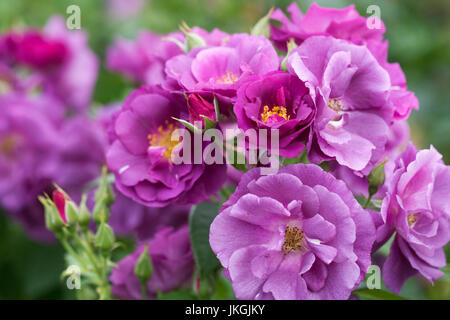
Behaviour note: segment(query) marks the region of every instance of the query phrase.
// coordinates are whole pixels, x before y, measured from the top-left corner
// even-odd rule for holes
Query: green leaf
[[[180,289],[178,290],[172,291],[165,293],[158,292],[157,297],[158,300],[194,300],[197,298],[187,290],[185,289]]]
[[[191,243],[197,267],[201,276],[205,276],[220,267],[220,263],[214,254],[209,243],[209,236],[210,226],[214,219],[217,215],[221,205],[217,203],[211,203],[205,202],[193,207],[190,214],[190,219],[189,219]]]
[[[201,134],[202,132],[202,130],[196,127],[192,124],[189,122],[185,120],[180,119],[173,117],[171,118],[179,122],[184,125],[187,129],[196,134]]]
[[[205,125],[205,129],[203,130],[207,131],[206,130],[215,128],[217,124],[218,123],[212,120],[206,116],[202,115],[200,115],[204,120]]]
[[[358,295],[360,298],[364,298],[374,300],[407,300],[407,299],[403,297],[393,293],[382,290],[376,289],[359,289],[354,291],[353,292],[353,293]]]

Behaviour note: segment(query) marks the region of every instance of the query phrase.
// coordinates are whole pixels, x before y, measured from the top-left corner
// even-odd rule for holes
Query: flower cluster
[[[116,234],[133,235],[137,240],[137,249],[114,266],[110,279],[113,295],[122,299],[157,298],[158,294],[173,290],[192,281],[193,276],[204,271],[194,259],[196,249],[188,224],[189,209],[193,220],[196,206],[203,202],[219,202],[221,209],[208,229],[210,245],[238,299],[348,299],[354,290],[362,287],[374,254],[391,239],[390,251],[382,268],[382,278],[388,288],[398,294],[408,277],[419,274],[431,282],[441,277],[446,260],[443,248],[450,240],[450,202],[445,198],[450,189],[450,170],[436,149],[417,150],[409,140],[408,116],[418,108],[418,100],[406,85],[406,79],[398,63],[388,63],[388,43],[383,37],[385,26],[379,18],[374,27],[351,6],[343,9],[322,8],[314,3],[304,15],[294,2],[288,8],[288,15],[279,9],[272,11],[257,24],[251,33],[229,34],[218,29],[211,32],[182,24],[179,31],[164,36],[143,30],[134,41],[118,37],[107,51],[106,66],[111,71],[120,73],[136,85],[124,100],[101,110],[92,120],[87,113],[97,74],[98,60],[86,45],[85,33],[79,31],[69,33],[58,19],[52,19],[44,30],[11,31],[0,36],[0,205],[24,224],[34,237],[43,238],[44,215],[35,203],[38,195],[52,190],[52,181],[61,186],[77,203],[106,163],[114,180],[115,204],[88,193],[87,205],[95,217],[101,210],[101,229],[108,222]],[[264,158],[276,159],[281,168],[268,176],[265,171],[268,163]],[[56,197],[54,201],[66,229],[73,227],[57,203],[66,200]],[[226,135],[228,129],[244,133],[244,140]],[[259,151],[257,159],[253,159],[252,150]],[[243,163],[235,163],[239,156],[244,158]]]

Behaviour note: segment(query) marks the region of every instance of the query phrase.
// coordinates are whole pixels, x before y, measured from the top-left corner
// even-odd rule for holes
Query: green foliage
[[[390,292],[382,290],[374,289],[359,289],[352,292],[357,295],[361,298],[373,300],[406,300],[405,298]]]
[[[209,243],[209,232],[211,223],[217,215],[221,205],[217,203],[210,203],[206,202],[193,207],[191,211],[189,220],[191,244],[193,251],[196,264],[201,277],[205,277],[210,273],[220,267],[220,264],[213,252]]]

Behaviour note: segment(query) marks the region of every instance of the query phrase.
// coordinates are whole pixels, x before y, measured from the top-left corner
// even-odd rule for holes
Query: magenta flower
[[[367,18],[360,16],[353,5],[340,9],[319,7],[315,2],[304,15],[300,10],[297,4],[294,2],[286,8],[290,15],[290,19],[279,9],[275,10],[271,15],[271,19],[281,22],[281,27],[271,26],[271,39],[280,50],[286,51],[286,44],[292,37],[298,45],[309,37],[319,35],[324,35],[333,36],[334,38],[343,39],[359,45],[367,43],[369,41],[381,41],[385,30],[383,22],[379,19],[379,28],[375,28],[369,29]]]
[[[115,201],[111,207],[111,215],[108,223],[110,224],[116,234],[123,235],[132,235],[137,237],[141,241],[148,241],[158,231],[163,228],[169,227],[178,228],[187,225],[190,207],[188,206],[177,206],[173,205],[160,208],[154,208],[141,205],[121,194],[119,191],[115,190]]]
[[[30,236],[40,241],[45,241],[53,239],[52,234],[46,230],[42,205],[37,201],[37,197],[45,193],[50,194],[54,188],[51,183],[55,182],[71,195],[72,199],[76,202],[80,200],[83,187],[98,176],[104,161],[104,153],[106,138],[100,128],[93,122],[85,117],[79,116],[64,120],[61,113],[63,110],[57,100],[42,95],[32,98],[19,95],[7,95],[0,98],[0,169],[0,205],[16,220],[22,225]]]
[[[268,72],[278,70],[279,66],[279,59],[275,50],[269,41],[263,37],[252,36],[247,34],[234,34],[225,39],[224,43],[220,46],[210,46],[199,48],[195,48],[186,55],[180,55],[167,61],[165,68],[168,80],[165,86],[182,91],[202,91],[213,92],[217,94],[232,98],[236,97],[236,91],[239,86],[239,82],[246,76],[252,74],[264,74]]]
[[[370,255],[374,237],[374,225],[369,215],[361,208],[343,182],[338,180],[315,165],[296,164],[283,167],[277,175],[261,176],[259,168],[251,170],[243,176],[235,192],[212,223],[210,231],[210,245],[224,267],[238,299],[347,299],[364,277],[371,262]]]
[[[188,283],[192,276],[194,268],[194,261],[190,245],[189,232],[188,227],[183,227],[176,231],[171,228],[166,228],[159,231],[148,243],[148,250],[153,266],[153,272],[147,283],[147,297],[151,299],[155,299],[158,291],[163,293],[177,288]],[[141,300],[141,286],[138,279],[134,273],[134,267],[139,257],[145,248],[145,244],[141,243],[137,250],[120,261],[113,270],[110,279],[113,283],[112,290],[113,295],[120,299],[129,300],[134,299]]]
[[[419,102],[415,96],[415,94],[407,89],[406,78],[399,64],[397,63],[389,63],[387,59],[388,57],[388,42],[371,41],[366,45],[370,51],[374,56],[382,67],[389,73],[391,84],[391,88],[389,96],[389,102],[392,106],[394,110],[394,120],[403,120],[408,118],[412,110],[419,110]]]
[[[165,78],[164,65],[167,60],[175,56],[183,53],[181,49],[173,42],[167,39],[171,37],[183,42],[183,36],[180,32],[166,35],[159,35],[146,31],[142,31],[139,35],[136,40],[129,40],[121,38],[116,38],[115,43],[107,50],[107,67],[111,70],[121,73],[138,83],[147,84],[160,84]]]
[[[315,105],[313,100],[309,94],[309,90],[305,85],[297,76],[286,73],[286,72],[279,71],[263,75],[248,77],[242,84],[238,91],[236,103],[234,107],[234,111],[236,115],[239,127],[243,130],[254,129],[267,129],[270,138],[270,130],[275,129],[279,130],[279,145],[280,155],[290,158],[294,157],[300,154],[303,150],[309,134],[309,128],[315,115]]]
[[[388,191],[383,203],[381,215],[385,224],[384,229],[390,228],[396,231],[395,239],[391,246],[390,253],[383,267],[383,279],[389,289],[395,292],[400,292],[404,282],[410,277],[419,273],[431,282],[441,277],[443,273],[438,269],[446,265],[446,260],[443,248],[450,240],[450,208],[448,204],[448,193],[450,189],[450,168],[441,161],[442,157],[432,146],[430,149],[417,151],[412,142],[403,153],[396,160],[392,175],[387,183]]]
[[[290,72],[295,74],[311,88],[311,95],[316,97],[317,112],[309,142],[309,159],[314,163],[330,160],[335,160],[341,165],[346,166],[355,171],[365,170],[365,174],[369,173],[373,165],[377,163],[384,154],[389,128],[393,115],[393,111],[387,100],[390,87],[389,75],[378,63],[366,47],[353,45],[347,42],[329,37],[316,36],[308,38],[297,48],[290,53],[287,64]]]
[[[31,67],[31,75],[22,80],[22,90],[29,90],[38,89],[42,90],[47,94],[55,96],[67,107],[77,111],[85,111],[90,103],[98,72],[98,60],[94,53],[88,47],[86,34],[80,30],[68,30],[62,17],[52,17],[42,31],[29,30],[24,32],[14,32],[6,34],[0,46],[0,59],[4,60],[0,64],[4,63],[17,69],[22,66]]]
[[[226,177],[226,166],[218,164],[207,165],[201,164],[173,163],[172,159],[173,151],[177,152],[177,147],[181,148],[180,141],[172,140],[172,134],[181,127],[172,117],[180,118],[182,112],[187,113],[186,100],[175,95],[171,94],[156,86],[145,86],[132,92],[123,104],[123,108],[117,116],[114,126],[117,137],[108,151],[107,158],[108,165],[115,174],[117,187],[123,194],[144,205],[161,207],[175,202],[179,204],[191,204],[201,202],[220,189]]]

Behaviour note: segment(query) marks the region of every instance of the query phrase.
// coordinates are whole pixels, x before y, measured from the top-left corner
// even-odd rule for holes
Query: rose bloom
[[[448,195],[450,188],[450,168],[442,162],[442,157],[432,146],[430,149],[417,151],[411,142],[406,149],[395,161],[387,182],[388,190],[382,206],[381,214],[384,224],[377,230],[378,238],[387,233],[389,229],[396,232],[395,239],[391,246],[390,253],[383,267],[383,279],[387,287],[394,292],[400,292],[403,284],[409,277],[419,273],[431,282],[441,277],[444,273],[438,269],[446,265],[446,259],[443,247],[450,241],[450,210],[448,199]]]
[[[165,69],[168,78],[163,87],[177,91],[200,91],[213,92],[216,94],[231,98],[235,98],[236,92],[240,85],[240,81],[250,74],[264,74],[268,72],[278,70],[280,62],[276,52],[269,40],[264,37],[245,34],[235,34],[225,38],[222,45],[218,46],[210,46],[194,48],[187,54],[177,56],[167,61]]]
[[[281,22],[281,27],[271,26],[271,38],[276,46],[280,49],[286,51],[287,47],[287,42],[293,38],[298,45],[310,37],[320,35],[331,36],[358,45],[365,45],[374,56],[379,63],[389,74],[392,86],[391,92],[389,100],[395,110],[394,118],[398,120],[407,118],[412,109],[418,109],[419,105],[418,101],[413,92],[407,90],[405,75],[398,63],[389,63],[387,59],[388,53],[388,42],[382,39],[385,31],[385,27],[381,19],[376,20],[373,18],[362,17],[357,11],[353,5],[340,9],[321,7],[314,3],[304,15],[301,11],[296,3],[292,3],[287,9],[291,16],[291,20],[279,9],[275,10],[271,15],[271,19]],[[374,23],[379,23],[379,27],[369,28]]]
[[[37,201],[37,197],[45,192],[50,194],[53,189],[52,182],[56,183],[69,193],[76,201],[80,200],[82,188],[98,176],[104,161],[104,135],[94,122],[82,116],[76,116],[70,119],[64,119],[59,101],[44,95],[29,97],[11,93],[0,98],[0,169],[0,205],[15,219],[22,225],[30,236],[36,239],[45,241],[52,239],[51,233],[46,230],[42,205]]]
[[[147,31],[141,31],[136,40],[129,40],[120,37],[116,38],[112,46],[107,49],[107,60],[106,62],[108,69],[124,74],[127,77],[138,83],[147,84],[160,84],[165,78],[164,65],[167,60],[177,55],[182,54],[182,50],[173,42],[167,39],[171,37],[182,42],[183,38],[182,33],[176,33],[165,35],[160,35]]]
[[[315,105],[313,100],[309,94],[309,90],[301,80],[296,76],[280,71],[276,71],[268,74],[256,76],[251,76],[245,80],[238,91],[237,100],[234,109],[239,127],[243,130],[254,129],[266,129],[268,134],[268,140],[270,141],[271,129],[279,130],[279,141],[280,155],[290,158],[294,157],[300,154],[303,150],[309,134],[309,128],[315,115]]]
[[[235,192],[224,205],[221,211],[212,223],[210,231],[210,245],[224,267],[238,299],[347,299],[364,277],[371,262],[370,254],[375,235],[374,225],[370,217],[357,202],[343,182],[336,179],[316,165],[295,164],[284,167],[275,175],[262,176],[259,168],[253,169],[243,176]]]
[[[161,229],[168,227],[178,228],[187,225],[190,207],[188,206],[182,206],[170,205],[166,207],[158,208],[147,207],[138,203],[123,195],[119,191],[115,190],[115,200],[111,207],[111,215],[108,222],[111,226],[116,234],[121,235],[130,235],[134,236],[140,241],[146,241],[153,237],[155,233]]]
[[[341,9],[321,7],[313,2],[308,10],[304,15],[295,2],[288,6],[287,10],[290,14],[291,20],[279,9],[275,10],[272,14],[270,18],[281,23],[281,27],[271,26],[271,39],[280,50],[286,51],[286,45],[289,40],[293,38],[298,45],[310,36],[323,35],[333,36],[334,38],[343,39],[359,45],[372,41],[381,41],[386,28],[380,18],[379,20],[379,28],[368,29],[368,18],[360,16],[353,5]]]
[[[22,90],[29,90],[38,89],[43,90],[46,94],[55,96],[62,102],[63,106],[79,112],[87,109],[90,103],[98,72],[98,60],[95,54],[89,49],[85,32],[81,30],[68,30],[63,19],[59,17],[52,17],[42,31],[34,30],[28,30],[21,32],[10,32],[4,35],[3,45],[0,45],[0,59],[17,69],[24,66],[31,68],[27,77],[22,80]]]
[[[172,203],[183,204],[192,204],[201,202],[219,190],[226,178],[226,166],[218,164],[207,165],[203,163],[199,164],[187,163],[175,164],[172,159],[173,153],[183,147],[178,140],[172,141],[172,133],[181,127],[172,117],[179,118],[187,115],[186,100],[168,92],[156,86],[145,86],[132,92],[123,104],[123,108],[117,116],[114,124],[115,132],[117,138],[112,144],[107,154],[108,167],[113,171],[116,177],[116,186],[123,194],[140,203],[149,206],[162,207]],[[184,130],[180,130],[179,135],[183,135]],[[183,138],[181,144],[186,143]]]
[[[159,290],[162,293],[174,290],[181,286],[189,283],[192,277],[194,269],[194,261],[192,251],[190,246],[189,231],[187,226],[174,231],[172,228],[165,228],[156,233],[154,237],[146,243],[142,243],[138,246],[137,250],[120,261],[113,270],[110,279],[113,284],[111,290],[113,295],[120,299],[129,300],[134,299],[138,300],[142,298],[140,282],[134,272],[134,268],[138,259],[145,248],[145,244],[148,244],[148,250],[153,266],[153,272],[146,285],[148,298],[155,299]]]
[[[394,111],[387,99],[391,87],[388,73],[381,67],[366,47],[354,45],[331,37],[316,36],[309,38],[290,53],[287,63],[290,72],[297,75],[311,90],[311,95],[316,98],[317,112],[309,140],[308,157],[314,164],[323,161],[336,160],[340,165],[345,166],[355,171],[362,171],[366,176],[373,167],[384,155],[388,134]]]

